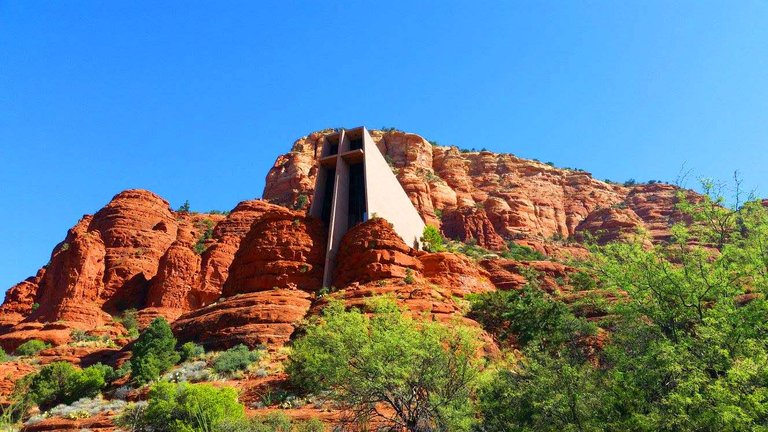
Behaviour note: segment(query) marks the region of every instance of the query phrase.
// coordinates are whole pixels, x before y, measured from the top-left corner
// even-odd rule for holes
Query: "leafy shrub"
[[[1,348],[0,349],[0,362],[4,362],[7,358],[7,355],[5,351]]]
[[[623,186],[628,187],[636,185],[637,183],[635,179],[629,179],[623,183]]]
[[[190,360],[197,358],[205,354],[204,348],[200,345],[196,344],[193,342],[185,342],[180,348],[180,361],[184,362]]]
[[[26,342],[20,345],[15,351],[15,355],[26,356],[31,356],[35,355],[39,352],[50,347],[51,346],[40,340],[33,339]]]
[[[44,411],[58,404],[70,404],[84,397],[93,397],[99,394],[101,390],[105,388],[109,380],[113,379],[113,369],[107,365],[97,364],[81,370],[66,362],[56,362],[44,367],[30,378],[29,385],[29,397]]]
[[[508,241],[507,246],[508,250],[501,253],[501,256],[508,259],[514,259],[520,261],[529,261],[546,260],[547,258],[545,255],[529,247],[515,243],[514,241]]]
[[[148,403],[144,405],[134,405],[125,411],[118,421],[121,426],[133,431],[202,432],[209,432],[223,430],[217,426],[223,422],[237,422],[245,417],[243,405],[238,402],[236,390],[228,387],[219,388],[206,384],[196,384],[159,382],[153,386],[149,393]]]
[[[357,420],[375,415],[383,421],[382,425],[394,428],[405,426],[409,430],[440,430],[461,431],[470,429],[474,416],[470,395],[473,391],[477,375],[476,332],[458,325],[448,327],[432,322],[418,322],[401,311],[392,298],[377,298],[368,303],[374,315],[369,316],[356,309],[347,311],[341,302],[332,302],[325,308],[322,318],[311,322],[307,327],[305,335],[295,341],[287,367],[292,382],[297,388],[314,393],[327,391],[330,398],[349,410]],[[389,409],[377,411],[381,406]]]
[[[430,252],[440,252],[445,251],[444,240],[440,232],[436,227],[427,224],[424,228],[421,240],[424,249]]]
[[[243,419],[223,422],[218,425],[217,432],[324,432],[325,428],[322,422],[316,419],[296,422],[285,414],[280,412],[274,412],[263,416],[250,419]]]
[[[206,242],[213,237],[213,232],[214,224],[212,220],[208,219],[203,219],[199,225],[199,227],[203,229],[203,231],[200,237],[197,241],[193,248],[195,252],[199,255],[206,251]]]
[[[87,334],[84,330],[75,329],[71,331],[70,335],[73,341],[78,342],[94,342],[103,340],[101,337]]]
[[[297,210],[301,210],[305,209],[308,203],[308,196],[305,194],[300,194],[297,198],[296,202],[293,207]]]
[[[125,327],[128,332],[130,337],[134,338],[138,337],[139,333],[138,326],[138,317],[136,309],[128,309],[123,311],[121,315],[113,317],[116,322],[120,323]]]
[[[406,270],[406,274],[403,280],[404,282],[405,283],[410,285],[411,284],[415,283],[415,279],[413,273],[413,271],[409,268],[407,269]]]
[[[240,344],[223,352],[214,360],[213,367],[216,372],[221,373],[232,373],[236,371],[246,370],[250,365],[261,358],[261,353],[256,350],[250,351],[247,346]]]
[[[582,319],[576,318],[565,304],[554,299],[537,286],[536,282],[530,282],[521,290],[497,291],[470,296],[471,308],[468,316],[478,322],[499,341],[504,342],[514,337],[516,342],[524,347],[535,342],[538,345],[551,345],[577,339],[581,335],[589,335],[595,331],[594,327]]]
[[[180,355],[174,350],[177,342],[166,320],[159,316],[144,330],[135,342],[132,351],[132,357],[130,361],[132,378],[139,384],[145,384],[156,379],[180,360]]]

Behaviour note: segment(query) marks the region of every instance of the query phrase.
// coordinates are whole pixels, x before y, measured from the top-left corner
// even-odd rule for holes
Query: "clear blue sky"
[[[83,214],[94,212],[125,188],[147,188],[163,196],[176,208],[187,198],[195,210],[230,209],[240,200],[260,197],[268,167],[297,138],[320,128],[344,126],[398,127],[446,144],[489,149],[585,169],[602,179],[674,180],[684,162],[697,173],[727,179],[735,168],[740,170],[749,187],[768,193],[768,1],[572,1],[440,2],[196,1],[0,1],[0,224],[0,291],[32,274],[47,261],[52,248]]]

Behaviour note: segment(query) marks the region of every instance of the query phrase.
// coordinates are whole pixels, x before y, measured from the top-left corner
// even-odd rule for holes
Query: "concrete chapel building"
[[[328,228],[328,238],[323,285],[331,286],[339,246],[343,235],[351,228],[375,216],[384,218],[392,224],[396,233],[410,246],[417,248],[425,225],[416,209],[391,170],[383,155],[365,128],[359,127],[326,136],[327,142],[323,145],[312,203],[309,215],[322,219]]]

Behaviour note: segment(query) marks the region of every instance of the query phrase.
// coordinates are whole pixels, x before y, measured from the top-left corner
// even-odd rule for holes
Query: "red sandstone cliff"
[[[196,340],[210,346],[225,347],[240,343],[278,346],[288,341],[296,326],[314,306],[324,304],[322,280],[326,234],[321,222],[306,217],[304,211],[293,210],[302,195],[311,200],[319,155],[329,130],[298,139],[290,152],[279,157],[268,174],[262,200],[240,202],[228,215],[171,211],[167,201],[148,191],[130,190],[119,193],[101,210],[80,220],[53,251],[50,262],[34,276],[10,288],[0,309],[0,345],[9,351],[33,336],[59,346],[69,341],[72,328],[118,337],[125,330],[111,318],[127,309],[138,309],[141,324],[159,315],[175,322],[174,329],[182,340]],[[552,237],[581,239],[588,233],[603,241],[628,238],[642,228],[657,242],[668,237],[670,223],[679,219],[674,210],[678,188],[661,184],[626,187],[594,180],[588,173],[558,168],[506,154],[461,151],[454,147],[434,146],[416,134],[375,131],[370,132],[425,222],[439,226],[447,236],[503,251],[511,239],[554,257],[584,255],[582,247],[551,241]],[[461,309],[460,299],[468,293],[517,288],[525,282],[520,270],[525,264],[500,260],[478,263],[450,253],[426,254],[404,245],[383,220],[373,220],[350,231],[342,242],[332,296],[360,305],[371,295],[390,292],[413,310],[448,319]],[[539,264],[541,273],[564,272]],[[544,286],[552,288],[554,276],[543,279]]]
[[[486,151],[474,152],[461,151],[457,148],[432,145],[419,135],[396,131],[371,131],[371,136],[389,161],[399,180],[426,223],[441,227],[447,236],[463,240],[475,238],[481,246],[498,250],[504,249],[504,239],[518,238],[544,240],[554,237],[570,237],[575,235],[579,226],[592,214],[613,207],[627,207],[638,217],[639,227],[645,228],[657,239],[663,239],[672,220],[677,188],[663,184],[626,187],[596,180],[587,172],[553,167],[536,161],[522,159],[509,154],[497,154]],[[290,153],[280,156],[267,176],[264,200],[292,207],[302,194],[311,200],[317,168],[317,158],[331,130],[313,133],[296,141]],[[595,228],[611,229],[612,221],[607,221]],[[588,222],[581,229],[591,228]],[[619,223],[619,230],[627,227]]]

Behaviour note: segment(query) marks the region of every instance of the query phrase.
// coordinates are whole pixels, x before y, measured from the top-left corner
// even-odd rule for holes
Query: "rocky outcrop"
[[[304,216],[300,213],[277,207],[256,219],[237,252],[230,268],[229,276],[224,286],[222,296],[228,297],[238,294],[262,291],[290,286],[313,293],[322,287],[323,266],[325,258],[326,234],[321,221]]]
[[[576,228],[576,237],[579,241],[583,241],[587,237],[591,237],[599,244],[603,245],[612,241],[629,240],[639,236],[645,227],[642,220],[633,210],[625,207],[612,207],[599,209],[589,214]]]
[[[652,184],[627,187],[597,180],[583,170],[557,168],[537,161],[522,159],[509,154],[498,154],[487,151],[468,151],[431,144],[418,135],[399,131],[374,131],[369,133],[392,167],[399,181],[426,223],[441,227],[449,237],[477,239],[479,245],[492,249],[503,249],[505,239],[545,241],[554,238],[568,238],[577,234],[577,227],[591,214],[601,209],[624,206],[635,212],[644,228],[659,242],[667,237],[678,188],[664,184]],[[319,155],[325,142],[325,136],[334,131],[328,130],[314,133],[295,142],[291,152],[279,158],[268,175],[264,193],[265,200],[290,207],[296,205],[299,196],[312,197]],[[617,217],[624,218],[627,214],[615,213]],[[613,225],[613,221],[605,221],[606,226]]]
[[[40,269],[36,276],[27,279],[15,285],[8,290],[5,295],[5,300],[0,309],[0,333],[7,330],[21,321],[40,305],[35,303],[39,284],[45,274],[45,269]]]
[[[422,266],[420,262],[414,255],[415,251],[406,245],[403,241],[395,232],[389,222],[382,218],[374,218],[364,223],[356,226],[349,230],[342,239],[336,261],[334,284],[335,288],[342,288],[354,282],[361,283],[390,278],[404,278],[411,272],[419,272]]]
[[[181,342],[194,341],[210,349],[225,349],[242,343],[252,348],[263,345],[275,350],[289,340],[294,330],[305,316],[311,305],[311,294],[295,288],[278,288],[236,295],[182,316],[173,324],[174,332]]]
[[[235,255],[219,302],[183,315],[174,323],[174,331],[182,341],[192,340],[212,348],[226,348],[242,343],[251,347],[265,345],[272,349],[278,348],[288,341],[295,328],[309,310],[314,292],[321,288],[325,255],[326,237],[321,221],[305,217],[302,213],[267,204],[270,209],[257,216]]]
[[[475,241],[479,246],[493,250],[503,250],[507,248],[504,239],[497,234],[493,225],[482,208],[465,207],[444,212],[442,229],[447,237],[465,242]]]
[[[278,210],[283,210],[279,206],[273,205],[261,200],[242,201],[235,207],[227,217],[216,225],[213,231],[214,243],[206,249],[202,256],[200,285],[192,300],[195,307],[206,305],[215,301],[220,297],[224,285],[229,275],[229,269],[240,246],[241,242],[249,232],[254,221],[263,214]]]

